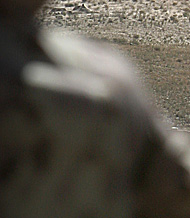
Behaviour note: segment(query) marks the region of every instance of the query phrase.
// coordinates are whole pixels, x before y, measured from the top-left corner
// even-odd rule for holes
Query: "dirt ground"
[[[185,47],[174,45],[168,45],[170,46],[162,45],[151,46],[149,45],[137,45],[123,44],[119,43],[115,46],[119,49],[125,54],[129,54],[138,66],[139,70],[138,75],[144,87],[148,92],[150,94],[149,98],[149,102],[162,114],[162,118],[169,123],[174,127],[190,129],[190,46],[185,46]]]
[[[44,28],[56,28],[60,33],[66,31],[84,35],[91,38],[106,40],[113,47],[120,50],[126,57],[130,57],[138,67],[137,75],[141,82],[143,87],[149,94],[147,97],[152,106],[158,110],[162,119],[168,123],[170,127],[190,130],[190,2],[183,0],[178,1],[172,0],[163,1],[153,0],[146,0],[136,1],[132,0],[124,1],[87,1],[83,5],[80,0],[70,1],[56,1],[52,0],[47,6],[47,3],[37,16],[38,23]]]

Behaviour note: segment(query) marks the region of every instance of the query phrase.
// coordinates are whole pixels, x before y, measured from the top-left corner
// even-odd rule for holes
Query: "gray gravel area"
[[[69,30],[76,30],[81,33],[101,38],[106,38],[113,41],[115,38],[129,42],[137,41],[137,42],[149,44],[158,44],[162,43],[169,44],[173,44],[190,45],[190,4],[189,0],[117,0],[73,0],[52,0],[44,5],[43,10],[38,13],[39,20],[46,26],[57,27],[63,27]],[[41,15],[46,15],[45,18]]]
[[[125,55],[129,55],[135,62],[140,70],[137,74],[143,84],[150,93],[150,101],[162,113],[162,118],[174,128],[180,128],[190,130],[190,0],[184,0],[117,0],[51,0],[43,6],[42,10],[36,13],[37,22],[42,28],[60,31],[61,34],[66,31],[104,40],[111,42],[113,46],[120,50]]]

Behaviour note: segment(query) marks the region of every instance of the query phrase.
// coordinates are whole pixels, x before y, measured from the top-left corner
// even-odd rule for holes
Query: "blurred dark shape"
[[[30,15],[35,9],[34,5],[18,1],[18,7],[13,7],[14,2],[10,0],[10,5],[1,0],[0,39],[0,124],[0,218],[54,218],[58,217],[71,218],[105,218],[119,217],[134,218],[190,218],[189,165],[189,141],[187,140],[182,143],[176,142],[174,132],[167,140],[155,121],[133,80],[133,70],[129,63],[104,45],[96,43],[83,39],[72,39],[68,37],[62,37],[54,33],[38,33],[30,22],[25,12],[17,9],[23,3]],[[13,20],[4,12],[10,9],[7,13],[13,15]],[[186,139],[182,137],[180,142]]]

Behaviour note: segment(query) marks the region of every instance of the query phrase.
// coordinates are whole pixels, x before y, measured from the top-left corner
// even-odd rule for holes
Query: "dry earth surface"
[[[89,37],[108,41],[114,47],[120,50],[124,55],[129,56],[135,61],[139,69],[137,74],[143,84],[150,93],[149,100],[153,105],[161,111],[162,117],[173,127],[190,130],[190,4],[189,0],[123,0],[52,0],[45,4],[41,10],[37,14],[37,24],[44,28],[59,31],[62,35],[65,31],[85,35]]]

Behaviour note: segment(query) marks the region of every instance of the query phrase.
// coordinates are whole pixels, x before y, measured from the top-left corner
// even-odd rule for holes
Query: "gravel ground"
[[[120,49],[123,54],[131,57],[137,64],[139,71],[137,74],[143,84],[150,93],[149,101],[161,112],[162,118],[174,127],[190,130],[190,2],[187,0],[122,0],[119,1],[115,0],[76,0],[72,1],[60,0],[52,0],[43,7],[37,14],[37,23],[46,29],[55,29],[61,33],[68,30],[74,33],[79,33],[86,36],[105,40],[110,42],[113,47]]]
[[[106,38],[110,40],[118,39],[133,43],[133,41],[147,44],[173,44],[190,45],[190,4],[189,0],[120,0],[83,0],[86,3],[82,3],[82,0],[51,0],[49,3],[45,4],[42,11],[38,13],[39,21],[46,25],[44,26],[63,27],[70,30],[76,30],[81,33],[87,33],[89,35],[101,38]],[[41,16],[45,14],[45,19]]]

